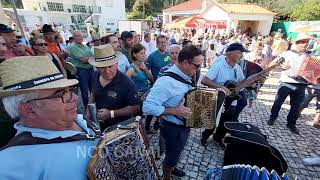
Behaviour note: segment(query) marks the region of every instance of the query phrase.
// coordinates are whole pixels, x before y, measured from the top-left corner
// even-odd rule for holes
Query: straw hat
[[[119,59],[117,55],[115,53],[113,49],[111,44],[105,44],[107,45],[95,46],[94,47],[94,57],[92,57],[89,59],[89,63],[94,66],[97,67],[105,67],[113,65],[117,63],[118,63]]]
[[[297,37],[294,42],[295,42],[303,40],[307,40],[311,39],[311,36],[305,33],[299,33],[297,36]]]
[[[47,56],[22,56],[20,57],[15,57],[5,61],[0,64],[0,76],[2,83],[2,87],[0,87],[0,97],[5,96],[9,96],[31,92],[35,90],[40,90],[62,88],[68,87],[78,83],[78,80],[74,79],[66,79],[59,71],[52,62]]]

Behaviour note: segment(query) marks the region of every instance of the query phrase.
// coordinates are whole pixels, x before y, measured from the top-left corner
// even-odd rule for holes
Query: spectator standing
[[[145,64],[146,60],[146,51],[144,47],[144,46],[139,43],[134,45],[133,46],[131,50],[131,56],[133,60],[133,62],[130,67],[126,73],[127,76],[131,78],[131,79],[134,83],[138,91],[139,96],[142,100],[144,95],[145,96],[150,87],[150,84],[153,84],[154,82],[151,71],[149,70]],[[156,133],[155,129],[150,128],[151,121],[153,116],[148,115],[150,116],[146,116],[145,127],[147,133]]]
[[[127,31],[123,31],[121,34],[122,45],[120,50],[127,58],[130,64],[131,62],[132,64],[132,59],[130,55],[130,51],[132,46],[133,46],[134,42],[133,41],[133,36],[131,32]]]
[[[118,66],[118,70],[123,73],[126,73],[130,65],[130,64],[127,58],[120,50],[120,45],[119,40],[115,34],[111,34],[104,37],[103,38],[104,42],[101,43],[106,44],[111,44],[113,49],[117,55],[119,59]]]
[[[170,63],[170,57],[168,52],[166,51],[167,47],[167,40],[166,36],[161,35],[159,36],[158,36],[156,40],[158,49],[149,55],[147,62],[148,67],[150,68],[155,82],[155,80],[156,80],[160,71],[160,69],[164,67]]]
[[[3,24],[0,24],[0,36],[2,36],[5,41],[6,47],[7,47],[7,51],[6,51],[3,56],[6,60],[7,59],[17,56],[13,53],[14,48],[17,46],[17,39],[15,35],[13,30],[9,27]]]
[[[132,38],[133,44],[136,44],[140,42],[138,33],[135,31],[129,31],[131,32],[133,37]]]
[[[151,50],[152,47],[151,42],[151,37],[150,33],[146,32],[144,35],[144,38],[141,43],[145,48],[146,49],[146,53],[147,57],[152,53]]]
[[[272,46],[273,54],[273,56],[277,56],[279,55],[288,49],[288,43],[285,39],[285,35],[282,33],[281,32],[279,39],[275,40]]]
[[[89,47],[85,45],[83,45],[83,35],[81,31],[77,30],[76,29],[73,33],[73,36],[74,42],[70,47],[70,52],[71,62],[77,69],[77,76],[80,84],[80,88],[84,107],[86,108],[86,107],[88,103],[88,94],[91,77],[93,73],[93,69],[92,65],[90,65],[88,61],[90,57],[94,56],[93,55]]]
[[[43,38],[41,37],[34,37],[30,39],[31,44],[33,49],[36,56],[48,56],[53,63],[54,63],[57,68],[64,76],[65,77],[67,77],[66,71],[60,61],[58,57],[53,53],[48,53],[47,44]]]
[[[50,25],[46,24],[44,24],[41,32],[42,32],[45,38],[45,40],[48,45],[48,52],[56,54],[59,58],[62,64],[64,64],[64,57],[61,51],[59,46],[56,41],[56,36],[55,32]]]
[[[6,43],[3,37],[1,35],[0,37],[0,63],[3,62],[6,58],[5,59],[5,54],[6,54],[8,50],[7,49]]]

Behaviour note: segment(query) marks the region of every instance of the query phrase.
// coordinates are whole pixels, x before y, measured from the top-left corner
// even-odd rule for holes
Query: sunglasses
[[[39,43],[35,45],[39,46],[48,46],[48,44],[46,43]]]
[[[202,63],[200,64],[196,64],[190,61],[188,61],[188,63],[194,65],[198,70],[200,68]]]
[[[309,43],[309,40],[299,40],[301,41],[296,41],[296,44],[304,44]]]

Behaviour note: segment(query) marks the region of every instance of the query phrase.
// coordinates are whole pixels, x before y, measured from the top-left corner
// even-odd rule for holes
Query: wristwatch
[[[111,119],[115,118],[114,110],[110,110],[110,115]]]

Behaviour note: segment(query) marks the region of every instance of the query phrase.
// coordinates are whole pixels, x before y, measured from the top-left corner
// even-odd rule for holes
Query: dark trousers
[[[308,87],[307,90],[307,94],[306,94],[303,102],[301,106],[301,111],[305,108],[307,108],[309,104],[315,96],[316,98],[316,108],[317,112],[320,111],[320,89],[315,89]]]
[[[145,126],[145,128],[147,131],[150,130],[150,126],[152,121],[153,116],[151,115],[146,115]],[[159,122],[156,120],[154,123],[153,129],[157,130],[158,128],[159,130]]]
[[[215,129],[205,129],[202,133],[202,140],[204,140],[206,141],[212,134],[215,141],[222,142],[222,140],[226,134],[226,130],[224,124],[226,122],[234,121],[232,120],[234,119],[233,117],[235,112],[235,108],[233,105],[229,110],[221,114],[220,121],[218,127],[216,128],[216,132],[213,134],[213,133]]]
[[[188,136],[190,132],[190,129],[183,126],[174,125],[173,123],[168,122],[165,120],[161,120],[160,125],[160,135],[163,139],[165,144],[165,158],[163,162],[165,166],[175,167],[178,163],[181,153],[182,153],[187,142]]]
[[[203,50],[202,53],[203,51],[202,55],[203,53],[203,67],[207,67],[207,61],[206,63],[207,59],[206,54],[207,50]]]
[[[233,120],[231,121],[238,121],[238,118],[243,109],[247,106],[247,96],[245,90],[242,91],[241,92],[240,90],[239,95],[241,95],[242,98],[241,99],[237,101],[237,105],[234,111]]]
[[[90,90],[91,78],[94,72],[92,68],[90,69],[77,68],[77,72],[78,80],[80,85],[80,89],[82,97],[82,99],[84,107],[85,108],[87,107],[89,96],[88,98],[89,94],[88,91]]]
[[[299,115],[299,113],[300,107],[304,99],[306,85],[302,85],[296,84],[298,85],[290,84],[295,86],[297,88],[294,90],[284,86],[282,87],[278,90],[276,98],[272,107],[271,112],[270,119],[274,120],[277,119],[279,112],[281,107],[288,95],[290,95],[290,105],[291,105],[288,116],[287,117],[287,121],[288,125],[292,125],[294,126],[296,125],[296,121]]]

